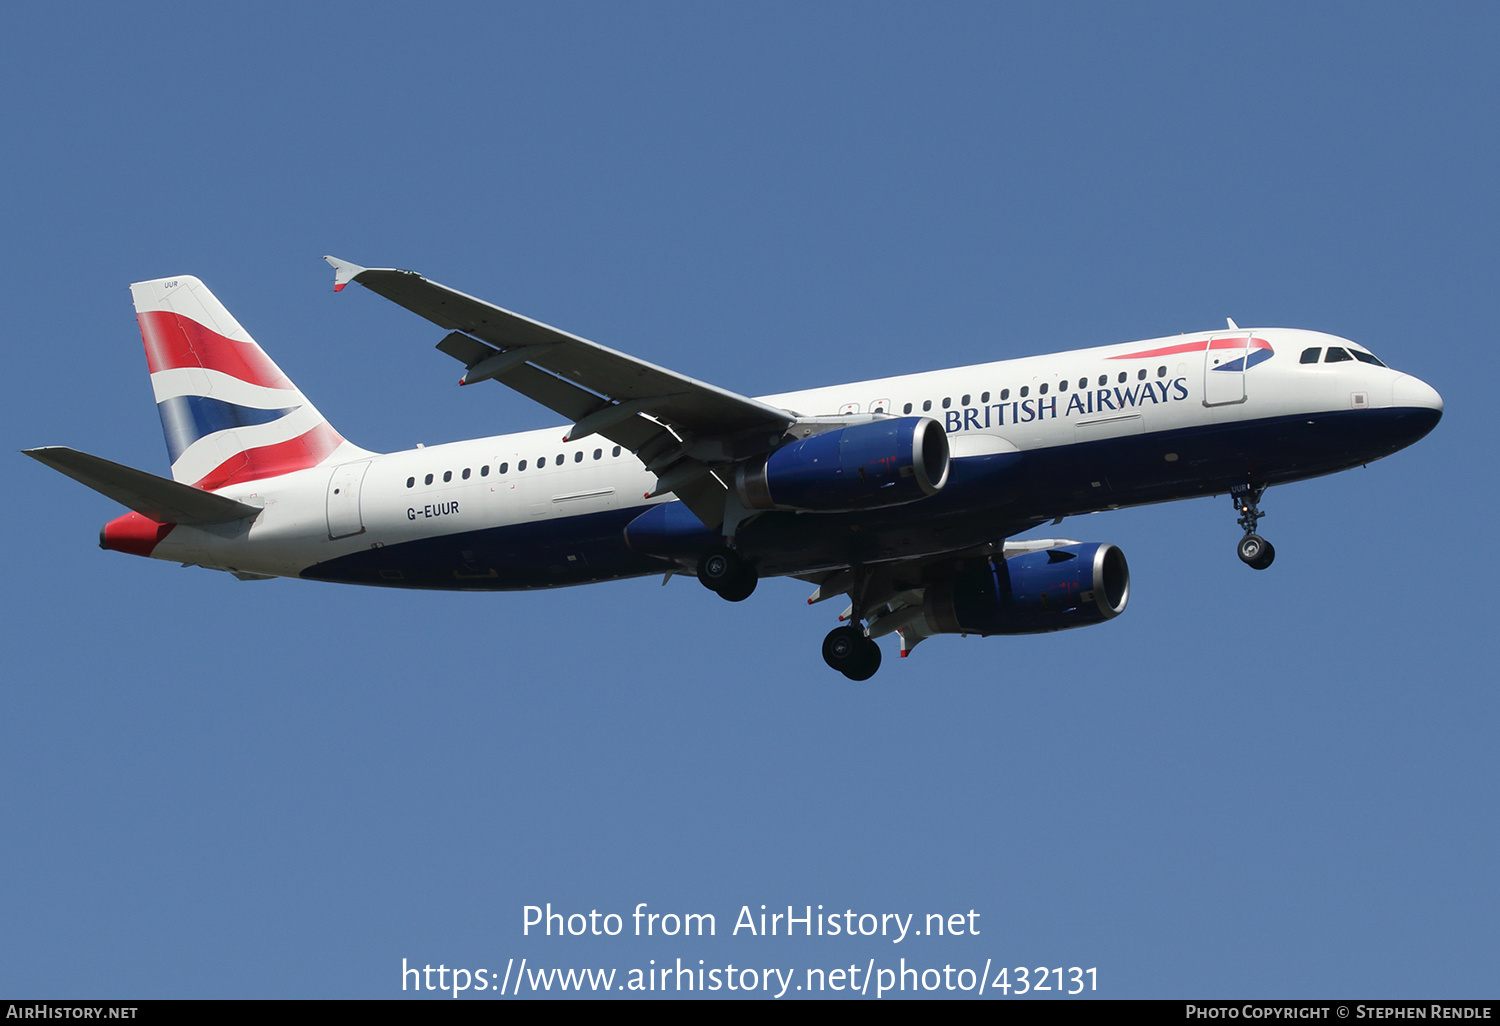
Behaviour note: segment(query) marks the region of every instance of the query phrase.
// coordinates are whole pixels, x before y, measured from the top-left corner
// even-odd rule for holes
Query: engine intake
[[[824,512],[843,512],[909,503],[937,493],[946,483],[949,470],[948,439],[941,425],[931,418],[896,418],[831,430],[787,445],[767,455],[739,465],[734,480],[741,503],[751,510],[785,509]]]
[[[1122,551],[1108,542],[1061,546],[988,562],[961,571],[952,578],[927,588],[923,604],[924,633],[1027,634],[1067,629],[1100,623],[1123,613],[1128,600],[1129,570]]]

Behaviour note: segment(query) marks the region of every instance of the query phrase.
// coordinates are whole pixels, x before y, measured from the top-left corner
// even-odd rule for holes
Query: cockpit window
[[[1356,349],[1351,349],[1350,351],[1356,360],[1364,363],[1371,364],[1376,366],[1385,367],[1386,365],[1372,354]]]
[[[1314,347],[1302,350],[1299,363],[1304,364],[1314,364],[1318,363],[1322,352],[1322,347]]]
[[[1329,363],[1349,361],[1352,359],[1348,352],[1344,349],[1340,347],[1329,347],[1324,363]]]

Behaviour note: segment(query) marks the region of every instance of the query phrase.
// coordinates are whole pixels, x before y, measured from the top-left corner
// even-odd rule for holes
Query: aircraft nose
[[[1432,410],[1441,416],[1444,407],[1443,400],[1438,392],[1428,384],[1413,376],[1401,373],[1394,381],[1392,389],[1392,406],[1399,408],[1411,408]]]

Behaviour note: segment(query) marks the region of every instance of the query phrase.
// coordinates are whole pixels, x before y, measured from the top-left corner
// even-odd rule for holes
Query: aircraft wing
[[[575,422],[568,440],[598,433],[634,451],[658,478],[657,495],[672,490],[709,527],[722,521],[726,483],[713,474],[714,469],[771,447],[797,418],[796,414],[688,377],[597,344],[430,281],[415,272],[393,269],[366,269],[332,257],[324,257],[336,270],[335,290],[353,281],[451,331],[436,347],[466,365],[463,385],[492,377]]]

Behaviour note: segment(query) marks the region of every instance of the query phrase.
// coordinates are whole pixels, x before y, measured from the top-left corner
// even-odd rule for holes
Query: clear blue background
[[[1494,396],[1500,16],[1493,5],[885,4],[213,5],[9,5],[0,34],[0,270],[8,367],[0,416],[8,457],[0,739],[0,990],[6,997],[400,996],[400,960],[499,971],[511,957],[544,966],[747,965],[1096,965],[1104,996],[1496,997],[1500,975]],[[1428,440],[1377,465],[1267,493],[1276,567],[1254,574],[1233,558],[1234,518],[1227,498],[1077,518],[1056,531],[1122,546],[1134,572],[1129,613],[1099,628],[1027,639],[936,638],[861,686],[830,673],[817,655],[837,605],[805,607],[806,585],[768,580],[746,604],[726,605],[687,578],[502,595],[400,593],[285,581],[253,583],[97,550],[94,532],[120,509],[14,451],[62,443],[161,473],[167,465],[126,284],[181,272],[200,276],[348,438],[377,451],[550,425],[557,417],[496,385],[460,390],[436,328],[358,288],[335,297],[321,254],[404,268],[748,395],[1239,324],[1306,327],[1347,335],[1441,390],[1448,412]],[[888,941],[726,937],[737,910],[762,904],[868,912],[981,912],[980,937]],[[522,905],[715,913],[714,941],[523,939]]]

